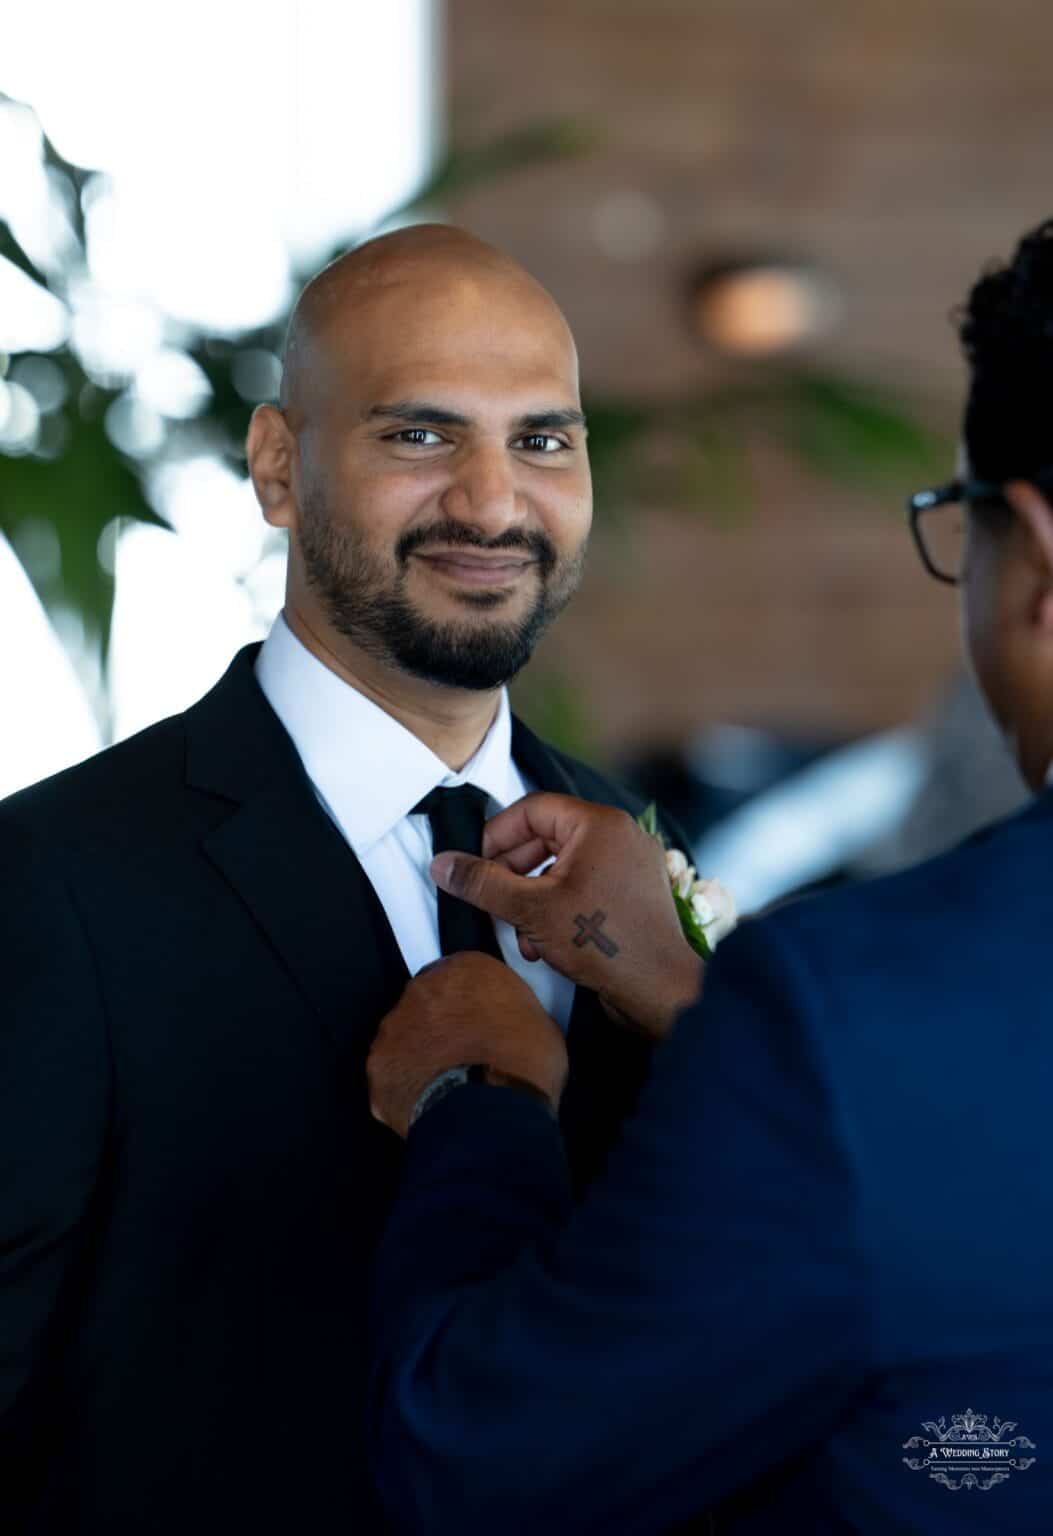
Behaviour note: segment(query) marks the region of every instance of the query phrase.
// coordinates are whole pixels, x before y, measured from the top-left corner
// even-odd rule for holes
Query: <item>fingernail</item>
[[[430,868],[432,878],[436,885],[448,890],[453,880],[456,863],[456,857],[454,853],[447,852],[438,855],[433,859]]]

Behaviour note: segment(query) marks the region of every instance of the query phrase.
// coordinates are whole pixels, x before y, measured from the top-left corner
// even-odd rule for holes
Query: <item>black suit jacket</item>
[[[352,1533],[384,1530],[370,1487],[362,1430],[370,1266],[400,1168],[401,1144],[369,1116],[363,1065],[378,1020],[397,1000],[407,973],[385,915],[357,860],[318,803],[292,744],[255,682],[250,646],[197,706],[0,805],[0,1528],[6,1533],[116,1536],[210,1531]],[[579,1186],[593,1175],[646,1070],[647,1047],[605,1025],[594,997],[578,993],[569,1034],[572,1073],[563,1111],[570,1159]],[[517,721],[512,746],[518,763],[539,786],[636,808],[596,774],[546,747]]]

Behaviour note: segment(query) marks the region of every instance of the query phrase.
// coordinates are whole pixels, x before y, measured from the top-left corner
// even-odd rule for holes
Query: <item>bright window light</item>
[[[6,661],[0,669],[0,741],[0,798],[93,754],[102,744],[99,727],[71,663],[39,603],[29,581],[6,540],[0,534],[0,641]]]
[[[17,26],[6,27],[0,64],[0,92],[30,105],[63,156],[106,173],[87,214],[92,283],[73,296],[72,335],[98,374],[134,385],[109,424],[131,452],[150,441],[163,413],[193,411],[193,380],[176,372],[172,359],[173,321],[232,333],[271,321],[291,299],[295,273],[317,267],[335,246],[369,230],[411,194],[426,174],[435,143],[438,0],[221,0],[187,0],[162,16],[135,0],[66,1],[56,6],[21,9]],[[118,737],[189,704],[217,678],[236,648],[264,632],[280,601],[279,555],[253,505],[249,489],[215,462],[195,460],[160,479],[157,497],[177,531],[125,528],[116,550],[117,593],[111,653],[111,704]],[[71,670],[57,667],[43,615],[23,634],[12,594],[25,581],[9,553],[0,563],[0,648],[27,658],[18,686],[40,704],[23,732],[8,729],[13,716],[5,710],[0,785],[4,793],[89,752],[82,710],[70,704]],[[47,217],[36,129],[26,112],[0,109],[0,211],[38,262],[61,246],[61,222]],[[0,348],[55,348],[64,340],[68,316],[0,262],[0,313],[8,317]],[[14,758],[8,743],[18,734],[41,735],[41,751]]]

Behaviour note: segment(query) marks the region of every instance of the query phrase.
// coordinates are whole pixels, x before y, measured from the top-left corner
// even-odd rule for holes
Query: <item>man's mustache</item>
[[[557,551],[551,541],[542,532],[528,532],[518,529],[509,529],[494,539],[486,540],[474,529],[458,522],[451,521],[409,530],[396,543],[396,556],[403,567],[412,554],[432,546],[443,548],[459,546],[488,551],[520,550],[536,560],[544,577],[555,567],[558,559]]]

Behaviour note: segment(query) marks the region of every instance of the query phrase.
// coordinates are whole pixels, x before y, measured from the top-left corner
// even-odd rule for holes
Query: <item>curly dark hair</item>
[[[973,475],[999,484],[1015,477],[1050,482],[1053,466],[1053,222],[1051,218],[1023,237],[1010,263],[989,268],[980,278],[956,316],[963,348],[972,374],[964,422],[965,445]]]

